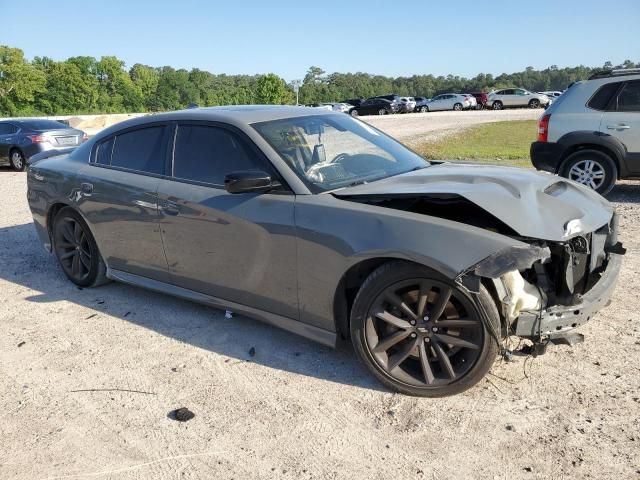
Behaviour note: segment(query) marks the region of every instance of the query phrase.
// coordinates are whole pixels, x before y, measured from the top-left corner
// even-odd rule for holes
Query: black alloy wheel
[[[394,390],[413,395],[437,397],[460,392],[469,388],[483,378],[495,359],[498,350],[496,342],[485,327],[476,300],[445,279],[429,278],[423,267],[402,262],[393,262],[377,269],[365,283],[354,304],[352,319],[352,337],[357,352],[377,378]],[[490,315],[495,331],[499,331],[499,316],[490,295],[483,289],[480,300]],[[364,312],[362,301],[368,304]]]

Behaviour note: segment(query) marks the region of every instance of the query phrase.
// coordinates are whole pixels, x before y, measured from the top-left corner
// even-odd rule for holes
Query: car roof
[[[148,115],[127,120],[116,124],[100,132],[96,137],[103,137],[123,129],[144,125],[150,123],[168,121],[214,121],[236,125],[244,125],[274,120],[317,115],[344,115],[344,113],[310,107],[305,107],[270,105],[234,105],[230,106],[204,107]]]

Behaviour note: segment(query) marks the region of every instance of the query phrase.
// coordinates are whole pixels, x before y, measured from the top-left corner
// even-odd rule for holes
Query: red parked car
[[[476,108],[479,109],[484,109],[486,104],[488,100],[488,93],[484,92],[475,92],[470,94],[477,99],[477,104]]]

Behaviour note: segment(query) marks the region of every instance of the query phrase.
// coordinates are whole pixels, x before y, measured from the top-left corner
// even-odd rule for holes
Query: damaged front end
[[[571,225],[566,225],[569,239],[558,242],[524,239],[529,247],[512,247],[490,256],[458,276],[457,282],[473,292],[483,277],[492,281],[502,308],[502,314],[505,321],[505,335],[514,335],[533,341],[537,353],[543,353],[547,342],[572,344],[581,341],[581,337],[571,331],[590,320],[597,311],[608,305],[616,284],[625,250],[617,239],[617,216],[614,212],[610,222],[593,232],[576,234]]]

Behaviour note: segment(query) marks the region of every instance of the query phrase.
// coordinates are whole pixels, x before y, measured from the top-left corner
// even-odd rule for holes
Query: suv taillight
[[[537,142],[548,142],[548,128],[551,115],[547,114],[542,117],[539,122],[538,127],[538,133]]]

